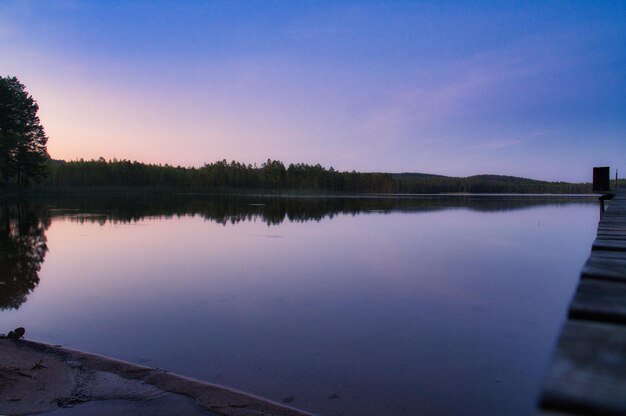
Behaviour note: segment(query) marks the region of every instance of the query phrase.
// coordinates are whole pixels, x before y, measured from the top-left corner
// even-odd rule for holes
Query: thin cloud
[[[499,140],[483,142],[475,145],[468,148],[470,150],[495,150],[507,148],[519,145],[523,142],[521,139],[510,139],[508,140]]]
[[[546,43],[542,37],[525,38],[505,47],[483,51],[447,64],[435,63],[433,68],[423,67],[413,73],[405,72],[405,82],[400,86],[379,92],[381,99],[368,113],[362,115],[362,129],[374,133],[394,133],[391,135],[405,135],[422,129],[443,126],[462,117],[493,111],[517,112],[543,105],[551,105],[540,92],[556,88],[551,80],[559,73],[586,65],[586,61],[581,61],[579,47],[570,45],[571,35],[559,35],[561,42]],[[551,130],[535,132],[537,136],[549,135]]]
[[[520,138],[504,139],[490,140],[484,141],[468,147],[467,150],[495,150],[509,148],[538,139],[538,138],[548,136],[556,132],[554,129],[546,129],[542,130],[535,130],[525,136]]]
[[[382,105],[365,114],[363,125],[366,130],[382,131],[399,133],[422,126],[432,125],[476,110],[474,103],[494,94],[504,85],[514,85],[537,70],[530,68],[525,68],[518,57],[514,58],[500,51],[499,53],[481,54],[458,62],[445,71],[422,71],[415,75],[415,81],[408,87],[398,88],[383,94]],[[433,74],[437,74],[433,80]]]
[[[533,131],[529,136],[533,138],[536,137],[540,137],[556,133],[557,130],[553,129],[548,129],[544,130],[541,130]]]

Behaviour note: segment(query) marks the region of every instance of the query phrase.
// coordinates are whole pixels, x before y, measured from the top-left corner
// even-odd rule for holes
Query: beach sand
[[[222,386],[208,383],[157,369],[134,364],[102,356],[26,340],[16,340],[0,337],[0,415],[17,415],[43,413],[53,415],[91,415],[104,414],[163,415],[171,414],[202,415],[265,416],[311,416],[311,414],[249,394]]]

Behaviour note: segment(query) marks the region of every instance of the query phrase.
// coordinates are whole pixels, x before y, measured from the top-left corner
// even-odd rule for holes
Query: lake
[[[402,198],[222,198],[191,195],[181,198],[71,198],[0,204],[0,333],[24,325],[28,338],[102,354],[237,388],[322,415],[531,415],[568,305],[595,235],[599,212],[596,198],[523,196],[418,196]]]

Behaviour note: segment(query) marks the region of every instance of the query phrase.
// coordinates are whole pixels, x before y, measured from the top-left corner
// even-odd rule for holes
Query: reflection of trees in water
[[[540,206],[555,206],[575,203],[582,204],[598,203],[596,198],[538,197],[509,197],[460,196],[397,198],[281,197],[225,197],[187,196],[183,197],[143,198],[82,198],[42,201],[38,204],[28,204],[24,202],[16,204],[0,203],[0,309],[17,309],[40,282],[38,274],[48,249],[45,233],[52,217],[63,220],[104,224],[108,222],[128,223],[147,218],[166,218],[178,216],[199,216],[207,220],[226,225],[247,221],[262,221],[268,225],[276,225],[285,221],[294,222],[318,221],[340,215],[354,215],[374,212],[386,214],[394,212],[419,213],[452,209],[465,209],[488,212],[517,210]]]
[[[354,215],[373,212],[384,213],[399,212],[416,213],[455,209],[465,209],[484,212],[517,210],[540,206],[551,206],[577,203],[586,204],[595,202],[595,198],[567,197],[497,196],[462,195],[464,196],[420,196],[409,198],[371,197],[365,198],[317,197],[220,197],[198,196],[152,198],[102,198],[65,200],[61,203],[50,201],[50,206],[59,208],[51,210],[51,215],[68,219],[72,221],[104,224],[108,222],[132,222],[147,218],[166,218],[185,215],[198,216],[220,224],[234,224],[247,221],[262,221],[268,225],[278,225],[284,221],[295,222],[318,221],[338,215]]]
[[[0,309],[18,309],[26,300],[27,295],[32,292],[39,282],[38,273],[48,250],[45,232],[49,225],[49,219],[46,215],[42,215],[43,211],[24,204],[10,205],[3,203],[0,207]]]

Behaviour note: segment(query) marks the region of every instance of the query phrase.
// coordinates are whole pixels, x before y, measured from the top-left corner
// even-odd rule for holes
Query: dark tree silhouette
[[[507,176],[485,175],[466,177],[452,177],[413,173],[396,174],[369,172],[341,172],[331,168],[327,169],[319,164],[311,165],[301,163],[285,166],[281,161],[269,159],[259,167],[234,161],[230,163],[224,160],[206,164],[201,168],[146,164],[127,160],[107,160],[101,159],[86,161],[82,159],[74,161],[49,160],[49,177],[40,185],[48,189],[67,189],[71,192],[71,188],[130,187],[134,188],[157,187],[162,190],[191,191],[218,193],[258,192],[281,193],[342,193],[347,194],[370,193],[529,193],[591,193],[591,185],[587,183],[548,182]]]
[[[32,292],[39,282],[38,274],[48,249],[45,231],[50,222],[47,216],[38,215],[32,207],[24,205],[0,205],[0,309],[18,309],[26,300],[27,295]]]
[[[20,186],[28,185],[32,180],[38,181],[45,175],[45,162],[49,158],[46,149],[47,138],[37,115],[39,107],[35,101],[16,77],[0,77],[0,184],[4,185],[13,182]]]

